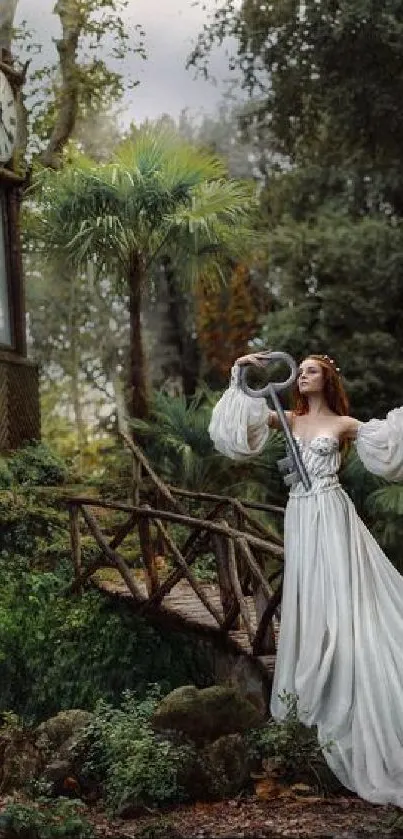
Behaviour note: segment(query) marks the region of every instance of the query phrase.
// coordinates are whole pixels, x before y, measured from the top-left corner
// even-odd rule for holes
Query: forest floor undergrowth
[[[284,839],[289,836],[295,839],[365,839],[371,836],[377,839],[403,836],[403,813],[392,807],[374,806],[355,797],[322,798],[294,796],[285,792],[270,798],[252,796],[234,800],[183,806],[157,817],[143,817],[125,824],[116,830],[118,839],[155,839],[203,839]]]
[[[271,789],[268,783],[266,790],[262,786],[256,794],[225,801],[183,805],[163,811],[136,814],[131,818],[121,819],[108,817],[99,806],[88,806],[83,813],[93,829],[95,837],[106,839],[287,839],[369,839],[396,839],[403,836],[403,811],[391,806],[372,805],[352,795],[325,798],[317,796],[296,794],[292,788]],[[8,796],[0,799],[0,813],[15,797]]]

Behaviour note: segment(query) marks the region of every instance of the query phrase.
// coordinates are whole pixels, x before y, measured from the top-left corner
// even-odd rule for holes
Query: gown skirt
[[[403,578],[389,561],[358,515],[352,502],[338,482],[337,471],[339,461],[338,442],[330,438],[318,438],[307,444],[300,443],[300,450],[311,478],[312,490],[307,492],[298,486],[291,494],[286,508],[285,527],[285,570],[280,631],[272,693],[271,712],[276,719],[283,719],[287,709],[281,698],[284,692],[298,696],[298,716],[306,726],[317,725],[319,741],[328,765],[342,783],[362,797],[375,803],[393,802],[403,807]]]

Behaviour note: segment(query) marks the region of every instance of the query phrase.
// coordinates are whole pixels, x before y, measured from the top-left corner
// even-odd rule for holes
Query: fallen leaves
[[[324,839],[363,839],[367,837],[373,839],[402,839],[402,832],[392,833],[390,828],[395,808],[371,805],[354,796],[326,799],[315,796],[301,795],[306,785],[296,784],[297,789],[285,788],[275,782],[271,784],[258,781],[260,795],[245,797],[219,802],[205,802],[179,807],[160,817],[161,832],[154,832],[158,839],[235,839]],[[147,834],[147,829],[150,819],[142,818],[125,825],[125,832],[120,839],[143,839]],[[165,834],[164,829],[165,818],[170,823]],[[155,815],[151,822],[155,825]]]
[[[104,839],[178,839],[330,839],[398,839],[402,837],[402,813],[395,808],[372,805],[352,795],[329,798],[308,795],[309,786],[301,783],[285,788],[275,779],[261,779],[256,783],[260,794],[216,802],[200,802],[190,805],[182,805],[165,812],[157,812],[126,821],[110,818],[98,807],[86,807],[86,817],[92,823],[96,837]],[[11,797],[3,797],[0,801],[0,811],[11,801]]]
[[[258,798],[264,800],[269,800],[280,796],[289,795],[290,789],[281,785],[275,778],[268,778],[258,782],[255,787],[255,793]]]

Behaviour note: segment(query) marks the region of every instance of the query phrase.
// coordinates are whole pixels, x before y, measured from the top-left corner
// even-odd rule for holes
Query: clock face
[[[4,73],[0,71],[0,162],[5,163],[9,161],[12,155],[15,145],[17,126],[17,118],[14,94],[10,84]]]

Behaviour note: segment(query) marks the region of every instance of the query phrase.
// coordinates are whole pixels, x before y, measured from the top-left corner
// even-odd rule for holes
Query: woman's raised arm
[[[369,471],[390,481],[403,481],[403,407],[392,409],[383,420],[375,419],[360,423],[356,433],[356,440],[357,454],[364,465]]]

